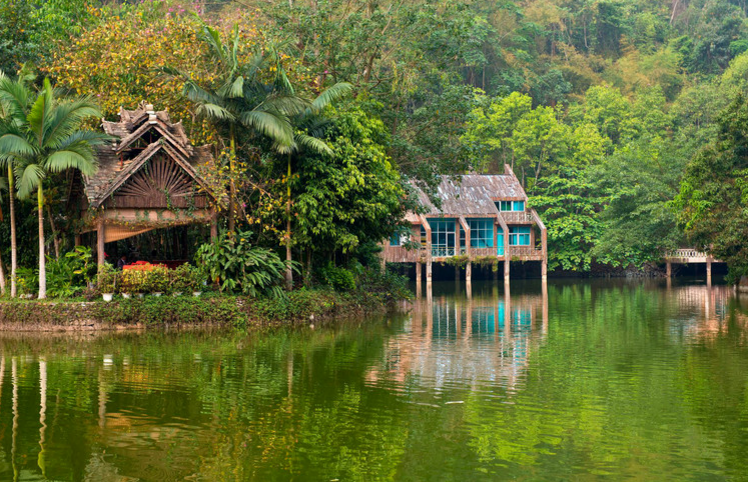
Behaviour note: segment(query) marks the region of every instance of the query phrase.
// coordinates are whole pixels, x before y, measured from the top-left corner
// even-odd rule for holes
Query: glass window
[[[433,255],[438,257],[451,256],[455,256],[456,236],[456,225],[454,219],[429,219],[432,231],[432,247]]]
[[[390,246],[400,246],[401,244],[400,234],[398,233],[394,233],[390,238]]]
[[[525,210],[525,201],[500,201],[495,203],[498,209],[503,212],[509,212],[513,211],[517,212],[517,211],[521,212]]]
[[[518,227],[509,227],[509,242],[510,246],[530,246],[530,227]]]
[[[493,219],[491,218],[486,219],[476,218],[472,219],[467,219],[471,234],[471,247],[481,248],[494,246],[493,235]]]

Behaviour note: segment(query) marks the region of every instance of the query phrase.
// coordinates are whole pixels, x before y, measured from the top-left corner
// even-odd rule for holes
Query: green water
[[[247,333],[215,332],[76,335],[5,334],[0,337],[0,480],[131,481],[223,481],[246,480],[346,481],[615,480],[748,480],[748,296],[739,297],[723,286],[706,287],[701,283],[586,282],[550,282],[545,295],[539,283],[514,283],[509,298],[500,286],[474,283],[471,300],[455,284],[439,285],[407,314],[332,325]]]

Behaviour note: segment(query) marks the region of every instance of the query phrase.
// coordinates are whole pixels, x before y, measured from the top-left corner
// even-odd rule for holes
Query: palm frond
[[[271,112],[279,112],[287,116],[295,116],[303,113],[310,108],[310,103],[304,99],[296,96],[284,95],[270,95],[263,102],[256,107],[256,110]]]
[[[100,111],[90,98],[79,98],[54,105],[50,114],[48,125],[45,130],[44,143],[45,146],[54,147],[58,146],[65,138],[79,130],[83,120],[90,117],[101,117]]]
[[[8,77],[3,75],[0,79],[0,107],[5,115],[5,117],[9,117],[17,119],[25,118],[29,107],[31,92],[22,82],[13,80]]]
[[[322,92],[312,103],[312,108],[316,114],[332,103],[345,97],[353,90],[352,84],[345,82],[339,82]]]
[[[48,78],[45,78],[42,90],[38,93],[36,101],[32,105],[31,109],[27,116],[27,122],[31,131],[37,139],[33,140],[39,145],[43,144],[45,130],[52,106],[53,101],[51,84]]]
[[[28,164],[17,169],[17,175],[18,179],[17,186],[19,199],[27,199],[31,194],[40,184],[46,176],[44,169],[39,164]]]
[[[28,139],[19,132],[6,132],[0,136],[0,154],[29,156],[37,152],[36,146],[30,143]]]
[[[244,79],[241,75],[235,79],[227,79],[226,83],[218,89],[217,94],[223,97],[236,98],[241,98],[244,94],[243,89],[244,83]]]
[[[88,176],[92,175],[96,172],[97,168],[91,148],[82,143],[71,146],[64,150],[58,150],[54,152],[45,160],[43,168],[51,172],[61,172],[70,169],[77,169],[83,174]]]
[[[197,111],[198,114],[207,118],[212,121],[232,121],[236,119],[236,116],[226,108],[216,104],[210,103],[199,104]]]
[[[293,142],[293,130],[289,119],[285,116],[274,113],[254,110],[242,113],[240,120],[245,126],[252,128],[282,146],[290,146]]]
[[[295,143],[300,147],[318,154],[327,155],[332,155],[333,153],[332,149],[322,140],[318,138],[309,135],[303,134],[297,134],[294,139]]]

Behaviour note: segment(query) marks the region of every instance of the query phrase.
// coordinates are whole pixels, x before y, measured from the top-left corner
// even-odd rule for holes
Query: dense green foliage
[[[701,150],[689,165],[674,204],[679,212],[678,220],[692,239],[701,247],[708,248],[717,257],[727,262],[730,267],[730,274],[735,279],[748,274],[748,211],[746,207],[748,203],[748,105],[740,95],[718,118],[719,130],[715,140]]]
[[[637,266],[660,259],[662,251],[704,241],[697,236],[688,240],[673,203],[688,163],[718,133],[718,116],[738,94],[748,91],[748,37],[746,5],[736,0],[684,1],[482,0],[389,2],[326,0],[215,2],[188,6],[177,0],[116,3],[96,0],[1,0],[0,67],[11,75],[27,61],[78,94],[97,96],[106,117],[113,117],[118,106],[132,107],[144,97],[182,117],[193,138],[217,143],[220,162],[202,172],[215,186],[229,190],[228,228],[253,231],[252,244],[275,250],[287,245],[286,259],[301,260],[305,283],[331,261],[337,265],[370,264],[376,243],[395,230],[407,203],[405,180],[414,179],[433,187],[439,175],[469,172],[501,173],[506,162],[514,169],[549,228],[551,267],[585,272],[596,265]],[[18,255],[24,265],[32,256],[23,242]],[[351,86],[353,93],[344,98],[334,86]],[[19,237],[35,236],[29,228],[19,224]],[[57,216],[64,234],[67,219]]]

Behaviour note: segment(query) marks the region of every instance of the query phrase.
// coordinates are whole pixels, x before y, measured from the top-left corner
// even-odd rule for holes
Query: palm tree
[[[49,79],[44,78],[42,89],[37,93],[28,95],[29,101],[23,109],[16,113],[14,121],[5,126],[7,130],[0,138],[0,157],[7,159],[10,164],[17,182],[18,196],[21,200],[27,198],[36,190],[37,198],[39,234],[39,299],[46,298],[45,242],[44,233],[44,201],[43,182],[50,173],[62,172],[68,169],[76,169],[85,175],[93,175],[97,167],[94,154],[94,146],[103,142],[108,137],[100,133],[82,129],[83,120],[92,117],[100,117],[100,112],[94,103],[88,98],[73,98],[61,101],[61,92],[52,89]]]
[[[23,75],[16,80],[12,80],[0,71],[0,144],[7,135],[11,135],[25,116],[30,102],[31,92],[27,86]],[[0,151],[0,167],[7,168],[7,178],[9,198],[10,229],[11,241],[11,297],[15,297],[17,293],[17,252],[15,206],[14,167],[12,158]]]
[[[246,64],[239,59],[240,36],[236,25],[228,44],[223,42],[218,31],[204,24],[199,37],[207,44],[211,57],[219,68],[217,88],[202,86],[187,75],[169,67],[162,69],[165,73],[182,78],[184,82],[183,94],[198,105],[197,114],[209,120],[217,130],[227,135],[229,141],[231,173],[235,173],[237,154],[237,133],[240,128],[247,129],[252,135],[265,137],[278,147],[288,147],[294,144],[294,131],[289,117],[299,114],[309,107],[309,103],[297,96],[282,68],[277,68],[270,83],[264,77],[271,65],[280,67],[280,57],[274,48],[255,54]],[[232,178],[229,183],[229,232],[235,232],[236,190],[235,182]]]
[[[323,155],[332,155],[332,151],[326,143],[321,139],[330,123],[322,114],[325,108],[346,95],[352,90],[352,85],[341,81],[323,91],[303,112],[291,118],[295,131],[293,142],[290,146],[277,146],[275,150],[282,154],[286,154],[287,160],[287,171],[286,186],[287,192],[286,215],[286,233],[284,237],[286,248],[286,259],[287,263],[286,276],[286,286],[289,291],[293,288],[292,249],[291,229],[292,225],[291,205],[292,201],[291,189],[292,165],[292,158],[294,154],[299,154],[305,151]]]

